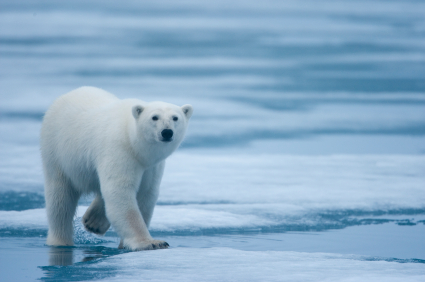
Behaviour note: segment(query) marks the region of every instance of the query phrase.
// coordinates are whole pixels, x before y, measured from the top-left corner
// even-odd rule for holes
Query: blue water
[[[112,228],[104,237],[96,237],[84,231],[76,219],[75,248],[52,248],[44,245],[47,229],[44,217],[43,181],[38,145],[39,132],[43,114],[56,97],[83,85],[100,87],[122,98],[136,97],[148,101],[161,100],[181,105],[191,103],[195,110],[187,136],[175,158],[168,163],[151,229],[152,235],[170,243],[172,257],[190,253],[195,261],[183,267],[171,263],[169,270],[181,273],[177,280],[188,281],[196,279],[188,274],[201,266],[194,263],[210,251],[217,254],[234,253],[236,259],[240,251],[255,252],[260,257],[270,251],[299,253],[306,269],[315,275],[324,274],[309,261],[316,253],[339,254],[366,265],[372,275],[385,270],[386,265],[373,262],[402,263],[406,269],[416,269],[392,278],[402,281],[425,275],[425,244],[423,240],[425,221],[425,1],[212,1],[157,1],[150,3],[135,1],[108,2],[90,0],[65,3],[54,1],[1,1],[0,9],[0,281],[138,280],[128,274],[130,253],[117,249],[118,239]],[[168,254],[160,252],[141,254],[141,258],[164,261]],[[262,280],[258,273],[247,266],[245,280]],[[139,271],[148,277],[159,269],[148,263]],[[86,206],[91,202],[90,197],[80,200],[80,206]],[[204,280],[218,280],[212,274],[205,272]],[[224,267],[221,279],[232,271]],[[323,273],[329,262],[324,256]],[[199,250],[199,257],[193,256],[192,249]],[[115,258],[128,262],[120,265]],[[289,276],[300,281],[309,279]],[[212,267],[221,267],[217,261]]]

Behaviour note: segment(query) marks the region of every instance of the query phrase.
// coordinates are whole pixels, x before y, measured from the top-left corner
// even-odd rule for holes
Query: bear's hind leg
[[[60,246],[69,246],[73,245],[73,221],[80,193],[74,190],[69,179],[62,174],[64,173],[57,172],[53,175],[46,172],[45,191],[46,208],[49,226],[47,241],[47,245]]]
[[[102,235],[106,233],[110,226],[110,223],[106,216],[105,209],[105,205],[101,195],[99,193],[89,207],[82,218],[82,222],[86,230],[95,234]]]

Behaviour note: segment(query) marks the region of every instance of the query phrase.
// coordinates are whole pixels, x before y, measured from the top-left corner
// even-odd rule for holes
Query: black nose
[[[170,129],[164,129],[161,133],[162,137],[165,139],[171,139],[173,135],[173,131]]]

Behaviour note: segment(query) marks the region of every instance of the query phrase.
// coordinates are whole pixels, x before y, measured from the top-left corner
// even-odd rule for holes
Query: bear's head
[[[135,105],[132,109],[132,114],[136,121],[137,135],[141,137],[150,143],[157,143],[179,145],[183,139],[187,128],[188,122],[193,112],[192,106],[187,104],[181,107],[172,104],[161,102],[152,102],[144,105]]]

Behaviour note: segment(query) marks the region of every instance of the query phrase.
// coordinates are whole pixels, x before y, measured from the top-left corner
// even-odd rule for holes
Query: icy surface
[[[353,216],[357,214],[396,213],[422,213],[425,209],[425,156],[297,156],[275,155],[219,155],[176,153],[168,162],[160,196],[151,225],[153,231],[173,232],[215,229],[270,228],[296,224],[310,226],[325,224],[336,224],[335,219],[323,217],[326,213],[345,213],[345,217]],[[18,211],[0,211],[0,224],[5,226],[20,225],[47,226],[43,209]],[[87,207],[81,206],[78,211],[77,216],[81,217]]]
[[[423,264],[402,264],[393,262],[377,261],[365,261],[358,257],[318,253],[287,252],[259,251],[255,252],[243,251],[226,248],[192,249],[184,248],[168,249],[154,252],[136,253],[127,253],[95,265],[83,266],[74,266],[73,272],[87,272],[95,274],[103,271],[114,272],[110,269],[121,269],[114,278],[107,278],[108,281],[138,281],[142,279],[152,281],[177,281],[255,281],[261,280],[266,281],[407,281],[423,281],[425,277],[425,268]]]
[[[151,2],[80,0],[65,3],[51,0],[2,0],[0,7],[0,281],[68,281],[72,280],[139,281],[143,279],[157,281],[423,281],[425,272],[425,156],[425,22],[423,1],[321,1],[305,0],[275,1],[182,1],[160,0]],[[101,238],[85,231],[80,221],[92,197],[81,199],[75,219],[75,248],[46,247],[47,221],[44,206],[42,169],[38,143],[43,114],[56,97],[83,85],[98,86],[123,98],[136,97],[146,101],[161,100],[181,105],[191,103],[195,109],[186,138],[178,152],[168,160],[159,200],[150,228],[153,237],[165,240],[173,247],[168,250],[132,253],[117,249],[119,240],[112,228]]]

